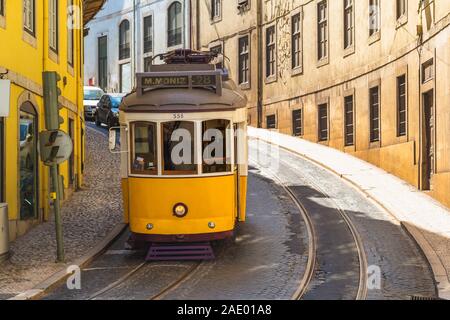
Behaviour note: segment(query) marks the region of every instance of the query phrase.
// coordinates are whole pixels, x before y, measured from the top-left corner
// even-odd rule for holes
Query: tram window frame
[[[139,121],[137,122],[133,122],[130,124],[131,130],[130,136],[131,148],[130,153],[131,157],[130,166],[130,170],[131,174],[135,175],[154,176],[158,175],[158,167],[159,163],[158,150],[158,143],[157,145],[158,137],[158,123],[154,122],[146,121]],[[136,152],[136,139],[135,141],[136,133],[136,125],[144,125],[148,128],[153,125],[153,152],[154,156],[153,169],[149,170],[145,170],[145,158],[144,160],[144,170],[136,170],[135,165],[137,159]],[[147,153],[148,155],[150,152],[150,148]],[[142,155],[143,153],[139,153]]]
[[[161,146],[161,172],[163,176],[194,176],[199,174],[199,170],[196,159],[196,151],[198,146],[197,137],[197,126],[196,122],[192,121],[167,121],[160,123],[160,130],[161,136],[160,140]],[[166,169],[166,158],[164,145],[165,141],[165,126],[172,123],[184,123],[192,125],[191,138],[191,149],[192,147],[191,156],[192,164],[173,165],[176,167],[181,166],[192,166],[192,169],[196,170],[184,170],[170,169]]]
[[[200,122],[202,135],[201,137],[202,141],[202,174],[208,175],[209,174],[215,174],[232,173],[232,156],[230,136],[230,132],[232,132],[232,121],[228,119],[211,119]],[[207,140],[205,134],[208,129],[215,129],[213,127],[206,129],[205,125],[213,122],[226,123],[225,129],[218,129],[222,132],[224,139],[223,145],[224,159],[224,164],[207,164],[205,160],[205,151],[206,147],[210,145],[214,141],[210,140]],[[215,167],[215,171],[213,170]]]

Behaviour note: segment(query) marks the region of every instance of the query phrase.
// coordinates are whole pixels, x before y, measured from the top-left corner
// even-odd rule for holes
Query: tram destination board
[[[142,76],[141,80],[141,84],[143,88],[156,87],[186,87],[190,85],[189,80],[191,78],[193,87],[210,86],[216,86],[217,80],[217,75],[193,75],[191,76]]]
[[[138,73],[137,76],[137,89],[138,95],[143,94],[146,89],[171,88],[206,88],[214,90],[218,95],[222,95],[222,76],[220,71],[214,70],[216,71],[193,71],[177,73],[175,72],[160,72]]]

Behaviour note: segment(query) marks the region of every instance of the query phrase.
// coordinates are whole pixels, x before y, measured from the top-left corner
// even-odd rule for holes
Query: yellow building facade
[[[75,150],[69,160],[60,166],[60,173],[63,177],[66,198],[83,184],[85,126],[83,112],[83,28],[83,0],[0,0],[0,79],[10,80],[10,96],[9,115],[0,119],[0,202],[8,203],[10,241],[23,234],[34,225],[48,219],[51,213],[49,169],[40,162],[38,151],[38,132],[45,130],[45,109],[43,103],[43,87],[42,72],[47,71],[55,71],[62,77],[58,85],[62,93],[59,101],[62,106],[61,115],[65,120],[60,129],[71,135]]]
[[[238,10],[234,1],[195,1],[200,17],[193,20],[193,30],[197,30],[195,48],[208,49],[215,43],[224,43],[223,51],[227,57],[225,64],[236,81],[240,83],[239,72],[242,72],[242,56],[237,48],[241,35],[251,34],[250,84],[246,84],[254,98],[249,100],[250,120],[251,125],[272,129],[341,150],[378,166],[408,182],[450,207],[450,2],[437,0],[393,1],[367,0],[259,0],[237,1],[249,7],[248,11]]]

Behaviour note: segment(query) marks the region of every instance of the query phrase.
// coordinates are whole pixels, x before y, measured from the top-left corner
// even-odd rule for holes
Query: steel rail
[[[299,201],[291,189],[281,179],[281,178],[272,171],[261,167],[256,160],[252,159],[250,161],[254,163],[261,170],[266,172],[279,182],[279,184],[289,196],[297,207],[306,225],[308,236],[308,240],[309,244],[308,249],[308,259],[305,272],[299,284],[298,288],[292,296],[291,300],[301,300],[301,299],[307,291],[308,288],[313,278],[315,270],[316,260],[317,244],[316,235],[313,223],[306,209],[303,204]]]
[[[178,287],[191,278],[204,262],[205,261],[202,261],[198,262],[190,268],[179,278],[168,285],[162,290],[160,292],[149,297],[147,300],[161,300],[170,293],[176,290]]]
[[[311,185],[325,197],[333,203],[348,227],[355,242],[358,255],[359,265],[359,283],[356,300],[365,300],[367,297],[367,283],[368,273],[367,260],[362,239],[358,232],[356,227],[345,210],[341,208],[333,198],[328,194],[316,183],[310,181]],[[296,197],[294,192],[283,181],[278,175],[266,169],[264,170],[270,173],[286,191],[297,206],[300,208],[308,229],[308,237],[311,239],[311,234],[314,239],[314,261],[311,265],[309,257],[308,260],[307,269],[299,287],[293,296],[293,299],[299,300],[303,297],[307,290],[314,274],[316,250],[317,250],[314,226],[308,213],[301,201]],[[290,154],[300,157],[302,157],[294,152]],[[282,161],[289,166],[289,163],[280,159]],[[310,255],[311,253],[311,241],[310,242]],[[313,271],[310,269],[312,264]],[[257,164],[255,160],[252,161]]]

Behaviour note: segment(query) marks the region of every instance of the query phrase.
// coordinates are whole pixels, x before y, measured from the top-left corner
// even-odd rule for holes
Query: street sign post
[[[69,135],[64,132],[60,130],[54,130],[50,131],[44,131],[39,134],[39,138],[40,154],[41,160],[46,166],[58,165],[68,160],[73,152],[73,143]]]
[[[61,91],[58,87],[58,83],[62,78],[55,72],[43,72],[44,94],[45,121],[47,131],[40,134],[40,140],[41,156],[45,165],[50,166],[53,187],[55,192],[55,198],[53,203],[55,218],[55,222],[57,249],[57,262],[64,262],[65,258],[64,249],[62,224],[60,210],[60,203],[62,192],[60,184],[58,164],[66,161],[72,152],[73,146],[72,142],[67,140],[67,136],[64,132],[59,131],[60,125],[65,121],[61,118],[58,111],[62,108],[59,103],[59,98]]]

